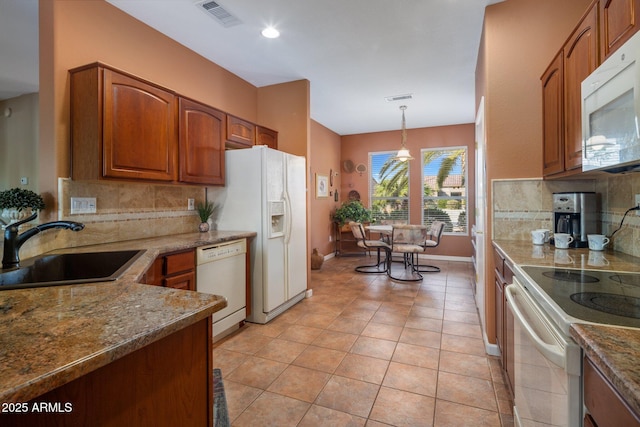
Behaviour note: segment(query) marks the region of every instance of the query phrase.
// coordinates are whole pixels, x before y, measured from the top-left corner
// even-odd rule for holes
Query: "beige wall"
[[[475,166],[474,157],[475,143],[474,137],[475,127],[472,123],[459,125],[412,129],[407,129],[407,147],[414,158],[410,165],[410,222],[419,223],[421,219],[421,200],[422,196],[420,150],[426,148],[466,146],[468,150],[468,176],[467,185],[469,206],[467,211],[471,213],[475,211]],[[355,164],[364,163],[368,168],[369,161],[368,152],[385,151],[397,151],[400,146],[401,134],[399,130],[392,131],[342,136],[341,161],[350,160]],[[465,257],[470,257],[472,251],[470,236],[458,236],[446,235],[439,246],[429,254]],[[355,190],[359,192],[365,206],[369,206],[369,189],[368,174],[347,173],[342,172],[340,197],[341,201],[345,201],[350,190]],[[473,223],[473,215],[469,219],[469,231]]]
[[[311,131],[310,172],[311,184],[309,188],[310,204],[310,244],[311,248],[317,248],[319,252],[326,256],[332,253],[335,249],[333,223],[331,219],[331,214],[340,203],[334,201],[335,190],[341,196],[340,183],[344,174],[340,169],[341,144],[339,135],[318,123],[311,120]],[[337,173],[330,188],[329,198],[316,198],[315,178],[317,174],[330,176],[330,172]]]
[[[537,178],[542,177],[542,103],[540,77],[563,44],[586,10],[591,0],[510,0],[486,7],[485,19],[476,72],[476,105],[485,96],[486,156],[487,183],[494,179]],[[493,268],[491,240],[485,238],[485,286],[486,332],[491,342],[495,342]],[[487,214],[486,236],[492,236],[491,210]],[[488,185],[487,206],[492,206],[491,185]]]

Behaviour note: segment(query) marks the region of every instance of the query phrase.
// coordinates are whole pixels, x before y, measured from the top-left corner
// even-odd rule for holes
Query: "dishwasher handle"
[[[517,285],[512,284],[505,287],[505,293],[509,306],[513,313],[515,319],[522,327],[534,344],[537,350],[545,356],[550,361],[559,367],[565,369],[566,365],[565,348],[558,343],[555,345],[547,343],[539,336],[531,325],[527,321],[517,303],[516,296],[519,290]]]

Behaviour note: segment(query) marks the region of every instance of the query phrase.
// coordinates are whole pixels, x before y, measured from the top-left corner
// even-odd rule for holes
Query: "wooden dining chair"
[[[363,225],[358,222],[350,222],[349,225],[351,229],[358,246],[368,251],[376,250],[377,254],[377,262],[373,265],[364,265],[355,267],[355,271],[362,273],[388,273],[390,268],[391,254],[391,246],[382,240],[371,240],[367,238]],[[381,259],[381,251],[385,251],[385,258]]]
[[[427,237],[422,245],[425,252],[438,246],[441,240],[441,238],[445,225],[445,223],[441,221],[434,221],[431,225],[428,232]],[[421,272],[432,273],[441,271],[440,267],[433,265],[421,265],[419,271]]]
[[[392,275],[391,267],[389,267],[389,275],[391,279],[401,281],[421,281],[423,277],[420,273],[419,258],[419,254],[425,251],[423,244],[427,238],[427,227],[423,225],[405,225],[394,225],[393,227],[391,240],[392,252],[402,254],[405,270],[409,269],[410,275],[396,276]]]

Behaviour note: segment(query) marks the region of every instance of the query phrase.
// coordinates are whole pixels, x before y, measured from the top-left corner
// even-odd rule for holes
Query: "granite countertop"
[[[582,324],[573,324],[570,331],[572,336],[583,349],[585,353],[611,383],[625,401],[636,414],[640,414],[640,364],[637,363],[640,356],[640,330],[600,325]]]
[[[253,232],[213,231],[206,233],[192,233],[75,248],[58,252],[85,252],[101,250],[146,249],[145,253],[133,263],[117,281],[0,291],[0,402],[25,402],[110,363],[149,344],[203,319],[226,306],[226,301],[220,296],[140,284],[139,280],[158,255],[215,243],[256,236]]]
[[[584,324],[571,324],[570,332],[572,336],[598,368],[613,385],[628,404],[636,413],[640,415],[640,366],[637,361],[640,356],[640,330],[615,326]],[[557,251],[569,254],[574,262],[555,262],[559,259],[567,260],[565,257],[555,257],[555,248],[547,244],[538,247],[527,241],[498,240],[493,242],[506,256],[512,264],[520,265],[551,266],[569,268],[604,270],[611,271],[640,272],[640,258],[610,250],[599,252],[602,256],[597,258],[600,261],[594,262],[593,252],[586,248],[561,249]],[[604,257],[606,263],[600,260]]]

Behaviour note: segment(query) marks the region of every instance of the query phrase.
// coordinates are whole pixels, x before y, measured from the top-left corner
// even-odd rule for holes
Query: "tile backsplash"
[[[492,233],[493,239],[517,240],[530,240],[530,230],[537,228],[553,229],[553,218],[552,195],[556,192],[569,192],[594,191],[599,194],[601,206],[600,213],[602,230],[603,234],[610,235],[618,228],[626,210],[635,205],[635,194],[640,194],[640,174],[628,174],[624,175],[606,175],[588,180],[547,181],[540,179],[492,180],[492,216],[493,220]],[[632,255],[640,257],[640,217],[633,211],[627,214],[622,228],[616,232],[612,241],[613,249]]]
[[[187,199],[194,198],[196,203],[205,199],[205,188],[196,186],[106,181],[75,181],[60,177],[58,185],[58,219],[85,223],[85,229],[77,233],[66,230],[49,230],[37,235],[26,242],[20,252],[21,258],[26,258],[55,249],[137,239],[197,231],[200,222],[196,212],[187,210]],[[70,215],[70,197],[96,197],[97,210],[95,214]],[[36,225],[37,221],[32,224],[22,225],[21,230]]]

